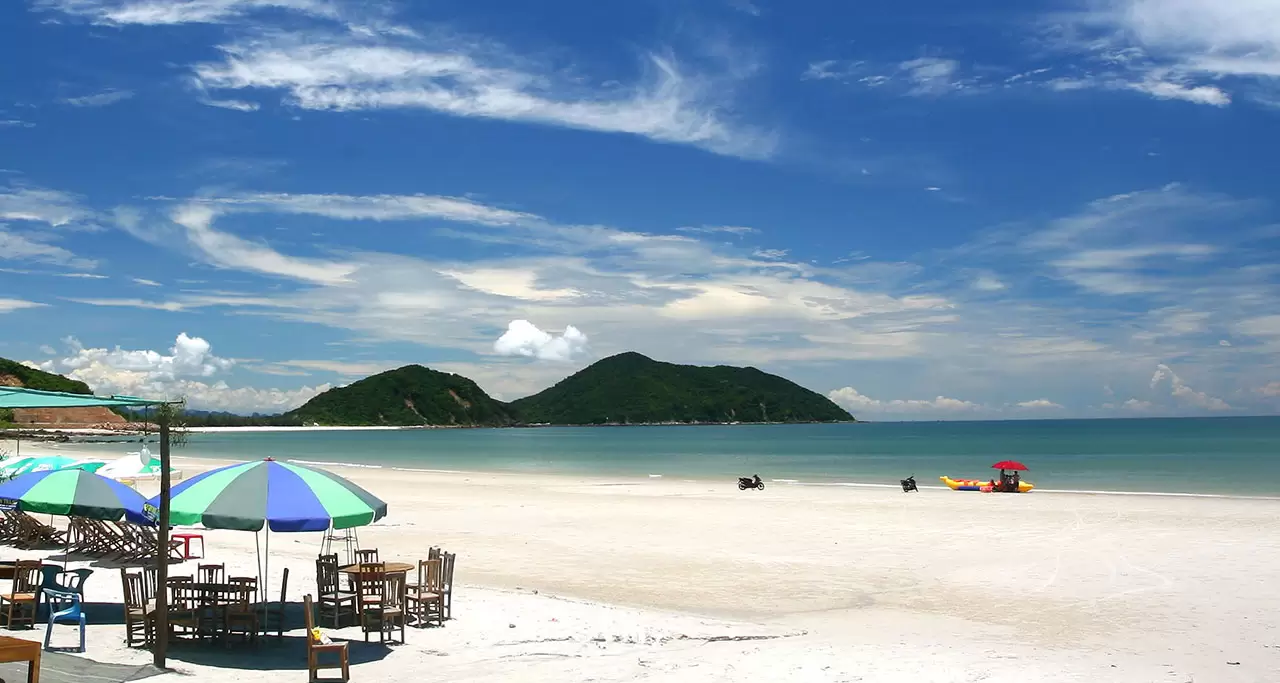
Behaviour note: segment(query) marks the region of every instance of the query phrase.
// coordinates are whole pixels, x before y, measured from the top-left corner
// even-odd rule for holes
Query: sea
[[[761,425],[562,427],[483,429],[419,429],[384,431],[333,431],[192,433],[175,456],[241,459],[266,458],[307,463],[431,471],[460,471],[589,475],[633,479],[656,478],[736,481],[736,477],[758,474],[767,484],[829,486],[898,486],[901,479],[913,474],[921,486],[941,486],[938,476],[986,479],[997,475],[989,466],[1004,459],[1020,460],[1030,469],[1022,475],[1042,492],[1068,491],[1280,497],[1280,417],[1228,417],[1216,418]],[[106,457],[139,448],[135,443],[95,444],[89,447]]]

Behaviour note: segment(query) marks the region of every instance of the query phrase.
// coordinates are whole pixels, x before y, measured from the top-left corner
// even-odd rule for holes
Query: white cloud
[[[863,417],[869,414],[878,415],[935,416],[940,415],[951,416],[969,414],[985,410],[984,406],[968,401],[940,396],[927,400],[913,399],[909,400],[895,399],[886,401],[865,396],[849,385],[842,388],[830,391],[827,395],[829,399],[848,410],[856,417]]]
[[[216,205],[220,211],[261,211],[318,216],[342,220],[372,220],[381,221],[435,219],[490,225],[503,225],[542,220],[534,215],[492,207],[463,198],[420,194],[414,195],[385,195],[357,196],[333,194],[249,193],[194,201]]]
[[[62,103],[77,107],[99,107],[108,106],[131,98],[135,95],[133,91],[112,89],[99,93],[83,96],[62,99]]]
[[[180,206],[170,214],[173,222],[185,228],[189,243],[215,265],[324,284],[338,284],[346,281],[355,266],[344,263],[319,261],[286,256],[264,244],[255,243],[215,229],[212,223],[218,214],[207,205],[193,203]]]
[[[271,366],[280,366],[296,368],[307,370],[331,372],[346,377],[364,377],[407,365],[407,363],[395,361],[350,361],[328,360],[287,360],[272,363]]]
[[[1016,407],[1021,409],[1038,410],[1056,410],[1063,409],[1064,406],[1046,399],[1036,399],[1017,403]]]
[[[76,197],[67,193],[40,188],[26,187],[0,188],[0,220],[25,221],[44,223],[52,227],[62,227],[88,218],[91,214],[80,205]]]
[[[67,301],[88,305],[106,307],[121,307],[168,311],[173,312],[186,310],[187,306],[177,302],[169,302],[155,301],[133,298],[66,298]]]
[[[0,119],[0,127],[28,128],[32,128],[36,126],[34,122],[29,122],[17,119]]]
[[[272,35],[223,46],[224,61],[196,64],[194,70],[195,85],[203,92],[258,90],[279,90],[287,93],[286,103],[306,109],[340,111],[383,109],[423,109],[446,115],[544,124],[591,131],[632,134],[660,142],[693,145],[721,154],[749,158],[771,157],[777,144],[773,134],[731,121],[732,103],[726,99],[747,74],[735,66],[721,76],[690,73],[671,57],[652,53],[647,60],[648,80],[634,85],[591,88],[515,56],[484,51],[470,44],[402,40],[375,32],[376,37],[353,32],[344,34]]]
[[[222,98],[218,99],[202,96],[198,99],[203,105],[219,108],[248,113],[257,111],[262,107],[257,103],[244,100]]]
[[[1266,82],[1280,77],[1280,5],[1271,0],[1104,0],[1090,4],[1086,12],[1050,17],[1047,21],[1065,33],[1062,42],[1066,48],[1088,55],[1101,72],[1076,80],[1079,86],[1135,90],[1162,99],[1175,99],[1221,107],[1231,103],[1230,90],[1241,78]]]
[[[1193,389],[1189,386],[1165,364],[1159,364],[1150,382],[1151,388],[1155,389],[1166,383],[1169,387],[1171,396],[1180,402],[1192,407],[1215,411],[1233,410],[1231,406],[1221,399]]]
[[[785,258],[789,253],[789,249],[757,249],[752,252],[753,257],[773,260]]]
[[[130,279],[136,284],[151,287],[158,287],[162,286],[161,283],[157,282],[153,280],[142,278],[137,278],[135,277]]]
[[[1130,398],[1124,402],[1121,406],[1123,409],[1135,412],[1148,412],[1154,410],[1155,406],[1150,402],[1141,400],[1134,398]]]
[[[1265,397],[1272,398],[1280,397],[1280,381],[1271,382],[1257,389],[1257,393]]]
[[[221,380],[207,381],[233,368],[234,361],[216,356],[207,340],[181,333],[168,353],[146,350],[87,348],[74,338],[65,339],[69,352],[62,357],[40,362],[27,361],[28,365],[86,382],[97,394],[116,394],[168,399],[185,398],[192,409],[244,412],[281,412],[297,406],[329,388],[325,385],[288,390],[275,389],[233,388]]]
[[[742,226],[700,226],[698,227],[681,227],[676,230],[680,232],[700,234],[714,234],[719,233],[730,234],[740,236],[750,234],[759,233],[758,229]]]
[[[977,79],[960,77],[961,65],[957,60],[934,57],[922,57],[887,65],[877,65],[861,60],[827,60],[810,63],[801,77],[805,80],[832,80],[855,83],[861,87],[874,88],[897,86],[895,90],[911,96],[939,96],[971,89],[980,84]]]
[[[47,306],[45,304],[23,300],[8,298],[0,298],[0,313],[8,313],[17,310]]]
[[[84,17],[96,23],[115,25],[170,25],[204,23],[220,23],[240,18],[255,11],[275,9],[287,10],[325,17],[337,16],[334,3],[324,0],[35,0],[36,8],[59,11],[67,14]]]
[[[994,275],[985,274],[976,278],[972,283],[972,288],[979,291],[987,292],[1004,291],[1007,287],[1003,282]]]
[[[562,334],[556,335],[546,332],[526,320],[514,320],[509,323],[507,330],[492,344],[495,353],[506,356],[520,356],[555,361],[566,362],[587,353],[588,337],[572,325],[567,326]]]
[[[897,66],[911,84],[910,94],[923,95],[938,95],[962,89],[966,86],[956,77],[960,66],[956,60],[924,57],[903,62]]]
[[[40,263],[77,268],[93,268],[96,264],[94,260],[78,257],[67,249],[47,242],[52,236],[29,233],[18,233],[7,230],[4,225],[0,223],[0,259],[4,259],[34,263]]]

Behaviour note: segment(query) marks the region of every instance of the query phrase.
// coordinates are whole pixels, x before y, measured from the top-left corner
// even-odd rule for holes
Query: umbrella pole
[[[69,561],[69,549],[72,539],[71,540],[72,528],[72,521],[70,517],[68,517],[68,523],[66,535],[66,544],[64,550],[64,571],[68,569]]]

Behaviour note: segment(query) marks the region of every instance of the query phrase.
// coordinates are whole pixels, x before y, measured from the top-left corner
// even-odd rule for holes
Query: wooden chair
[[[451,620],[451,616],[453,579],[456,554],[444,552],[439,546],[429,547],[428,559],[438,559],[442,561],[441,578],[441,590],[443,601],[443,607],[442,612],[444,620]]]
[[[262,626],[264,634],[268,633],[272,630],[271,625],[274,620],[276,627],[276,638],[282,638],[285,627],[285,616],[286,600],[289,572],[289,568],[283,569],[283,576],[280,589],[280,598],[278,602],[264,602],[259,606],[263,617]]]
[[[224,642],[229,646],[231,632],[241,632],[249,640],[256,645],[260,626],[259,612],[252,598],[257,593],[257,577],[233,577],[228,579],[228,583],[241,589],[222,609]]]
[[[385,642],[386,638],[398,624],[400,635],[400,643],[406,643],[405,634],[407,618],[406,607],[406,576],[402,573],[385,574],[386,585],[383,602],[379,610],[380,636],[380,641]]]
[[[358,600],[355,592],[345,592],[340,590],[340,579],[337,554],[321,555],[316,561],[317,589],[319,597],[319,605],[321,616],[327,607],[333,612],[333,628],[341,628],[341,616],[344,612],[350,614],[353,622],[358,620]]]
[[[425,627],[433,621],[443,626],[443,596],[441,590],[441,559],[436,559],[418,561],[417,584],[408,587],[406,594],[406,608],[410,616],[414,617],[415,625]]]
[[[142,573],[129,573],[123,568],[120,569],[123,588],[125,608],[126,641],[128,647],[133,647],[136,637],[140,632],[143,645],[149,645],[153,639],[153,620],[154,601],[146,598],[144,591],[144,579]]]
[[[379,563],[360,564],[356,579],[356,586],[357,604],[360,616],[361,626],[366,643],[371,629],[376,628],[382,633],[380,611],[386,600],[387,577],[384,564]]]
[[[34,628],[38,601],[37,594],[41,580],[41,561],[17,561],[14,566],[13,580],[10,593],[6,595],[0,594],[0,607],[7,628],[12,629],[19,624],[26,624]]]
[[[379,551],[376,549],[358,549],[354,551],[355,564],[362,564],[377,563],[380,561],[379,556]]]
[[[170,577],[166,586],[169,593],[167,614],[168,636],[171,640],[177,636],[200,638],[202,631],[202,607],[199,596],[192,586],[193,582],[191,577]]]
[[[441,585],[440,590],[442,597],[442,619],[447,620],[452,619],[451,613],[452,601],[452,589],[454,585],[454,570],[456,553],[443,552],[441,556]]]
[[[307,664],[310,683],[316,683],[320,681],[340,681],[344,683],[350,680],[348,647],[347,643],[322,644],[315,636],[315,621],[313,615],[313,603],[311,594],[307,594],[304,598],[304,608],[307,644]],[[341,668],[341,678],[333,679],[321,679],[318,674],[319,670]],[[321,665],[318,660],[321,654],[337,654],[339,658],[339,664]]]
[[[225,582],[225,564],[199,564],[197,570],[197,577],[196,581],[199,583],[207,583],[216,584]]]

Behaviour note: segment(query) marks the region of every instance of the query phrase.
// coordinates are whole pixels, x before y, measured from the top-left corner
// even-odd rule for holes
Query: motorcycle
[[[900,480],[903,492],[919,491],[913,474],[906,479]]]
[[[738,480],[738,486],[739,490],[745,490],[749,488],[758,490],[762,490],[766,487],[758,475],[751,478],[745,477],[740,477]]]

